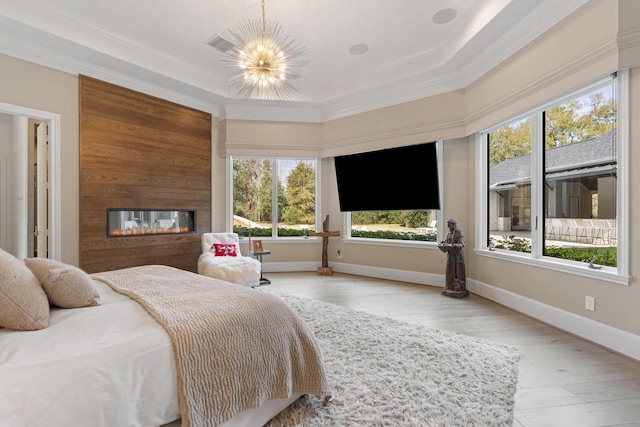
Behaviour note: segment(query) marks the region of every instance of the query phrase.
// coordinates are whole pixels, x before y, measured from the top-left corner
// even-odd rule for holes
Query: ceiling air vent
[[[224,53],[225,53],[233,48],[234,46],[232,43],[225,39],[220,36],[215,36],[205,42],[208,45]]]

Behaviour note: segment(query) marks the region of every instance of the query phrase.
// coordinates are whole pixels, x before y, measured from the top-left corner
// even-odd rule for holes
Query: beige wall
[[[0,102],[60,114],[60,151],[61,163],[60,168],[61,198],[61,243],[62,261],[77,265],[79,261],[79,97],[78,77],[9,57],[0,54]]]
[[[330,214],[332,230],[343,230],[342,216],[339,212],[332,156],[343,154],[444,139],[444,172],[443,217],[455,217],[466,234],[468,273],[470,278],[630,332],[640,335],[640,311],[635,307],[640,299],[640,288],[635,278],[629,287],[536,267],[478,256],[473,253],[475,226],[475,139],[471,134],[618,69],[619,64],[640,64],[640,50],[636,48],[640,23],[627,18],[628,14],[638,12],[637,2],[629,0],[599,0],[588,3],[565,21],[465,89],[400,105],[319,124],[311,123],[255,122],[214,119],[212,143],[215,148],[212,177],[213,229],[225,229],[227,206],[226,154],[322,156],[322,216]],[[76,77],[0,55],[1,101],[59,113],[62,117],[62,143],[63,259],[71,263],[78,263],[78,83]],[[343,249],[343,263],[436,274],[444,274],[444,255],[437,250],[345,243],[339,238],[331,238],[329,249],[330,261],[336,261],[336,250]],[[303,262],[320,261],[320,243],[273,243],[274,252],[265,262]],[[631,118],[640,115],[640,68],[631,71]],[[631,126],[631,164],[640,164],[640,151],[637,147],[640,136],[640,124],[636,119]],[[637,258],[640,230],[631,223],[631,259]],[[617,35],[619,21],[625,32],[624,41],[635,40],[618,56]],[[598,309],[594,312],[584,312],[584,294],[595,295]],[[639,218],[640,198],[630,198],[631,218]],[[640,188],[640,172],[631,170],[631,189]],[[631,275],[640,275],[639,266],[631,262]]]
[[[219,139],[219,155],[236,155],[296,157],[318,157],[320,153],[320,124],[314,123],[276,122],[241,120],[226,120],[219,123],[223,131]]]
[[[464,90],[459,90],[423,99],[331,121],[322,124],[322,156],[326,157],[415,144],[453,138],[464,135]]]

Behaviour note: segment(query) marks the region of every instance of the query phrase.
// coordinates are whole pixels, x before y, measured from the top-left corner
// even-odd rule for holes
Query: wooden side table
[[[260,275],[260,285],[266,285],[271,284],[271,281],[263,276],[262,265],[262,259],[263,255],[267,255],[271,254],[271,251],[267,250],[259,251],[250,251],[252,250],[248,251],[248,255],[253,257],[259,261],[261,266]]]

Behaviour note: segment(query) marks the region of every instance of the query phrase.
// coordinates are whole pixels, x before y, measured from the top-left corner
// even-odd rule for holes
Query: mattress
[[[111,290],[106,284],[94,281],[102,299],[99,306],[74,309],[51,309],[49,327],[42,330],[25,332],[0,329],[0,418],[3,427],[43,426],[52,427],[90,426],[94,427],[133,426],[158,426],[180,418],[175,367],[170,340],[164,329],[136,302]]]

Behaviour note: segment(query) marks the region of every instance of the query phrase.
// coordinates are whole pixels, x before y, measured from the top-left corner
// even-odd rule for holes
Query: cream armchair
[[[201,237],[202,251],[197,264],[198,273],[204,275],[234,283],[254,287],[260,285],[261,269],[260,262],[252,257],[242,255],[240,250],[238,233],[203,233]]]

